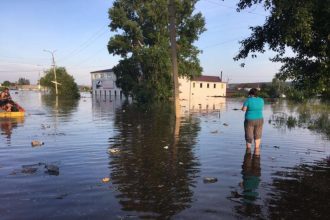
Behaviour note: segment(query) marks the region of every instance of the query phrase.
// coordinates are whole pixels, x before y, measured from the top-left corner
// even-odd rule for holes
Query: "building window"
[[[195,83],[193,83],[193,88],[195,88]]]
[[[224,86],[222,83],[221,86],[222,90]]]
[[[200,83],[200,88],[202,88],[202,83]]]
[[[209,88],[209,83],[207,83],[207,88]]]
[[[214,88],[216,88],[216,84],[214,84]]]

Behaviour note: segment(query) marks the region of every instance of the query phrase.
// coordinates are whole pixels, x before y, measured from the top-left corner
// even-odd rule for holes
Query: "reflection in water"
[[[79,103],[79,99],[66,99],[62,97],[57,97],[49,95],[42,95],[41,97],[41,101],[48,111],[54,111],[58,112],[61,117],[64,117],[72,115],[76,110]]]
[[[300,105],[296,105],[296,103],[287,103],[288,106],[293,113],[289,114],[284,112],[280,112],[279,109],[273,109],[274,113],[269,120],[269,124],[271,124],[275,127],[279,129],[280,128],[284,128],[293,129],[296,127],[308,128],[309,129],[325,135],[325,137],[330,138],[330,106],[323,104],[310,102],[305,104]]]
[[[257,199],[258,197],[258,193],[257,191],[260,181],[261,170],[260,165],[260,156],[254,155],[252,156],[250,150],[247,150],[244,157],[244,161],[242,166],[243,184],[243,194],[244,202],[247,203],[251,203]]]
[[[24,122],[24,117],[14,117],[12,118],[0,118],[0,122],[1,134],[4,135],[7,140],[7,143],[10,144],[12,132],[13,129],[18,127],[19,124],[23,124]]]
[[[105,98],[107,97],[94,97],[92,101],[92,103],[93,115],[97,118],[108,118],[106,117],[115,113],[116,109],[121,108],[124,102],[124,104],[128,104],[128,100],[120,99],[114,99],[110,100]]]
[[[302,164],[293,168],[288,171],[281,171],[275,173],[276,178],[274,179],[272,184],[274,188],[270,194],[271,198],[269,201],[269,219],[329,219],[330,213],[329,207],[330,201],[330,189],[329,185],[330,181],[330,158],[324,159],[326,160],[319,161],[312,165]]]
[[[239,184],[242,188],[242,194],[236,193],[238,192],[233,193],[233,197],[231,199],[235,201],[233,198],[237,198],[240,205],[236,206],[235,209],[238,214],[242,216],[249,217],[262,217],[262,206],[258,200],[260,200],[258,189],[260,182],[261,171],[260,164],[260,155],[251,154],[251,149],[247,149],[245,154],[242,166],[242,179],[243,181]]]
[[[185,98],[187,99],[182,99],[180,100],[181,110],[183,113],[192,112],[192,113],[197,112],[217,112],[225,110],[226,106],[226,99],[222,97],[192,97],[191,99]]]
[[[199,130],[199,121],[192,119],[182,119],[181,124],[175,123],[171,106],[166,104],[146,110],[141,110],[131,105],[127,105],[123,109],[116,112],[115,124],[118,134],[114,137],[109,139],[110,149],[116,148],[120,150],[119,152],[110,154],[110,160],[111,178],[115,187],[119,190],[116,196],[124,211],[132,211],[137,213],[143,218],[154,218],[167,219],[191,205],[193,193],[192,188],[195,187],[195,180],[199,171],[199,163],[193,151],[195,140]],[[178,124],[180,127],[180,132],[178,136],[174,134],[178,131]]]

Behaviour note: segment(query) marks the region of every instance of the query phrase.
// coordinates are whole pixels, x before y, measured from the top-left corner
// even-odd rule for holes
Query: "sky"
[[[120,57],[114,56],[108,53],[107,46],[109,39],[116,33],[110,32],[109,25],[108,11],[114,0],[0,0],[0,83],[7,80],[14,82],[21,77],[29,79],[31,83],[35,83],[52,64],[52,54],[43,50],[54,51],[56,65],[65,67],[79,85],[91,85],[90,71],[109,69],[118,63]],[[205,18],[207,30],[203,33],[195,45],[204,52],[199,56],[204,75],[220,76],[221,70],[223,74],[223,80],[231,83],[254,82],[264,82],[271,81],[281,65],[268,60],[275,55],[270,51],[258,55],[257,59],[248,59],[236,62],[232,58],[238,53],[240,46],[239,41],[249,36],[251,32],[248,27],[263,24],[268,13],[260,6],[256,6],[241,12],[236,11],[237,0],[200,0],[196,5],[196,12],[201,12]],[[240,66],[242,62],[246,63],[244,69]]]

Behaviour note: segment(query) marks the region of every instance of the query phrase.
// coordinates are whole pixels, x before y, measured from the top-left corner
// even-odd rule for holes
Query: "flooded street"
[[[196,104],[190,114],[186,108],[179,122],[175,123],[171,107],[165,104],[140,109],[119,99],[99,98],[92,98],[87,93],[78,101],[55,100],[36,92],[20,92],[11,96],[22,105],[27,111],[25,118],[0,119],[1,130],[0,141],[0,219],[167,219],[233,219],[250,217],[260,219],[326,219],[330,214],[330,135],[324,127],[328,126],[330,107],[321,108],[319,117],[309,108],[299,104],[288,104],[287,102],[267,103],[264,110],[264,129],[260,158],[245,152],[245,145],[243,125],[244,113],[240,110],[243,100],[218,98],[213,105],[209,102],[206,107]],[[31,146],[32,139],[44,142],[41,146]],[[58,172],[49,172],[49,165],[59,167]],[[209,184],[205,177],[213,177],[218,180]]]

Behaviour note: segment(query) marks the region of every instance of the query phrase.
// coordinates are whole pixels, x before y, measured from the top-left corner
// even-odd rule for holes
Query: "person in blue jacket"
[[[254,152],[255,156],[260,154],[260,146],[262,133],[263,123],[263,116],[264,100],[261,98],[257,96],[258,90],[255,88],[253,88],[249,91],[248,96],[243,105],[242,110],[245,111],[244,129],[245,131],[246,149],[250,149],[253,141],[254,139],[255,144],[255,148]]]

